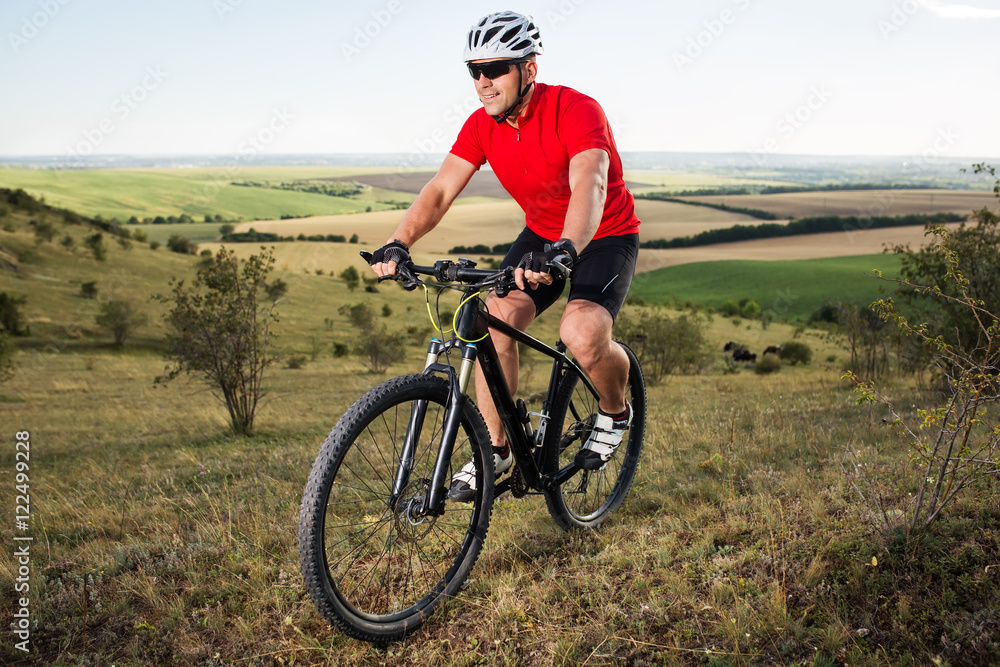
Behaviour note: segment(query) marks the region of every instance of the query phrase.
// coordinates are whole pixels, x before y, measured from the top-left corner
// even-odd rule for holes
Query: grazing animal
[[[771,354],[779,354],[781,350],[781,345],[771,345],[766,348],[763,353],[764,355]]]
[[[724,351],[728,352],[735,349],[739,349],[743,346],[733,341],[728,341],[724,346]]]
[[[733,351],[733,361],[745,361],[755,363],[757,356],[755,353],[752,353],[745,349],[740,348]]]

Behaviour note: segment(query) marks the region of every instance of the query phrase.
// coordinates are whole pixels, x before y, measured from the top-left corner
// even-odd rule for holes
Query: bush
[[[385,317],[389,317],[392,315],[392,311],[391,307],[387,304],[383,304],[381,311],[382,311],[382,316]]]
[[[90,281],[81,283],[80,294],[83,298],[94,299],[97,297],[98,289],[96,285],[96,281]]]
[[[128,337],[139,327],[145,324],[147,320],[146,316],[136,311],[130,302],[123,300],[111,300],[101,306],[100,312],[95,319],[97,324],[109,330],[112,334],[115,345],[119,347],[123,346]]]
[[[812,349],[806,344],[795,340],[781,344],[779,354],[782,360],[792,365],[797,365],[800,361],[803,365],[807,365],[811,362],[812,354]]]
[[[189,239],[178,234],[172,234],[167,242],[168,249],[174,252],[185,254],[195,254],[197,251],[197,244],[194,243]]]
[[[155,251],[157,249],[161,246],[160,242],[156,240],[151,240],[149,244],[150,249]]]
[[[68,251],[73,249],[75,245],[75,240],[70,234],[66,234],[60,241],[60,244]]]
[[[282,279],[278,278],[266,285],[266,289],[268,297],[272,302],[276,302],[286,294],[288,290],[288,284]]]
[[[90,249],[95,259],[99,261],[106,261],[107,249],[103,239],[103,234],[99,232],[87,237],[85,243]]]
[[[754,366],[755,373],[760,374],[769,374],[780,371],[782,364],[780,360],[771,355],[765,355],[756,362]]]
[[[339,275],[342,280],[344,280],[349,290],[353,292],[360,284],[361,277],[356,267],[352,265],[342,271]]]
[[[36,243],[40,244],[44,242],[52,242],[58,232],[55,227],[51,222],[47,221],[38,222],[32,221],[34,224],[34,234],[36,239]]]
[[[30,331],[27,327],[23,327],[24,316],[20,308],[25,305],[27,300],[27,296],[15,296],[4,292],[0,292],[0,328],[8,334],[14,336],[26,336]]]
[[[304,355],[297,355],[289,357],[286,361],[286,367],[290,369],[302,369],[306,364],[308,358]]]
[[[333,350],[333,356],[336,358],[341,358],[346,357],[349,353],[349,347],[347,344],[339,342],[335,342],[332,344]]]
[[[617,334],[634,350],[642,365],[646,378],[652,382],[658,381],[664,376],[674,372],[687,373],[696,373],[702,370],[708,362],[709,355],[702,331],[704,320],[696,315],[683,315],[674,319],[659,309],[643,308],[637,312],[630,308],[619,317],[616,326]]]

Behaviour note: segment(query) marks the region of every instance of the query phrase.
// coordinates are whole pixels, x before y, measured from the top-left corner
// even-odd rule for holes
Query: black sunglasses
[[[507,60],[482,63],[466,63],[472,79],[478,80],[481,74],[492,80],[496,79],[506,74],[510,71],[510,66],[530,61],[527,59],[519,59],[515,60]]]

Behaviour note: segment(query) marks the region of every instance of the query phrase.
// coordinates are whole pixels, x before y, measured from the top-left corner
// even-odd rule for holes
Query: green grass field
[[[835,300],[866,305],[881,295],[880,290],[892,288],[892,284],[871,277],[872,269],[879,269],[886,278],[898,275],[901,261],[894,255],[863,255],[848,257],[785,261],[761,261],[739,260],[695,263],[665,268],[635,276],[630,294],[654,303],[693,301],[716,309],[729,299],[749,298],[758,302],[763,310],[772,310],[778,320],[804,320],[825,302]]]
[[[378,203],[377,199],[412,200],[412,194],[380,192],[357,199],[283,190],[236,186],[231,183],[247,180],[283,180],[350,175],[356,170],[315,168],[248,168],[220,169],[184,169],[80,170],[76,171],[0,169],[0,187],[21,188],[53,205],[70,209],[87,215],[126,220],[133,215],[139,218],[187,214],[200,221],[205,214],[220,215],[227,219],[276,219],[287,214],[298,217],[361,212],[370,207],[374,210],[390,208]]]
[[[497,501],[486,544],[467,587],[404,643],[376,647],[347,639],[327,625],[306,595],[297,563],[297,514],[308,471],[326,434],[351,402],[385,377],[420,370],[425,354],[421,335],[407,343],[407,358],[383,375],[367,374],[359,357],[333,358],[332,343],[351,344],[361,336],[337,311],[340,306],[367,301],[388,325],[429,329],[422,294],[383,284],[378,293],[349,292],[334,274],[359,262],[353,244],[283,244],[279,276],[290,286],[278,309],[276,351],[283,357],[305,355],[306,365],[294,370],[281,361],[268,370],[254,437],[235,437],[227,430],[225,409],[196,377],[156,386],[152,380],[164,372],[162,306],[149,298],[169,290],[169,278],[192,278],[199,258],[136,244],[123,249],[107,233],[108,260],[97,262],[81,244],[95,230],[51,220],[59,228],[56,243],[36,243],[27,215],[16,213],[0,221],[0,246],[18,269],[1,268],[5,292],[26,296],[27,337],[17,339],[16,376],[0,385],[0,417],[10,430],[0,456],[0,474],[13,510],[14,430],[30,431],[31,556],[30,567],[31,652],[22,655],[9,639],[0,644],[0,660],[33,665],[476,665],[549,666],[606,665],[843,665],[988,664],[1000,651],[995,618],[1000,535],[996,482],[984,481],[949,509],[937,535],[910,550],[870,528],[841,467],[846,444],[864,449],[874,471],[896,471],[910,464],[906,452],[884,427],[884,410],[859,406],[842,379],[844,352],[826,332],[808,329],[798,337],[814,348],[814,363],[763,376],[724,364],[720,350],[705,374],[669,377],[648,389],[647,435],[636,481],[621,510],[599,531],[570,535],[557,529],[539,496]],[[151,319],[120,351],[93,321],[102,301],[129,298]],[[815,298],[843,298],[839,274],[821,274],[809,261],[769,265],[794,295],[813,282]],[[19,563],[10,548],[0,550],[0,608],[12,609]],[[738,321],[740,339],[790,340],[794,325]],[[534,353],[521,366],[523,395],[547,384],[549,366]],[[902,405],[926,405],[938,395],[916,391],[910,378],[896,378],[890,389]],[[735,332],[732,321],[717,317],[705,324],[709,346],[717,350]],[[549,312],[531,331],[548,342],[555,338],[559,312]],[[726,293],[740,299],[749,278],[729,278]],[[83,281],[97,282],[98,299],[83,299],[78,292]],[[0,525],[0,541],[13,546],[13,521]],[[873,258],[858,258],[850,271],[866,272]],[[65,234],[76,240],[71,250],[57,244]]]

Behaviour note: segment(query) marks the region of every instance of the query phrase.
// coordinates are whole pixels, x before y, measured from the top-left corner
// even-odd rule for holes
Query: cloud
[[[933,13],[944,18],[969,19],[986,18],[1000,18],[1000,9],[991,9],[962,4],[951,4],[943,2],[939,0],[923,0],[921,4]]]

